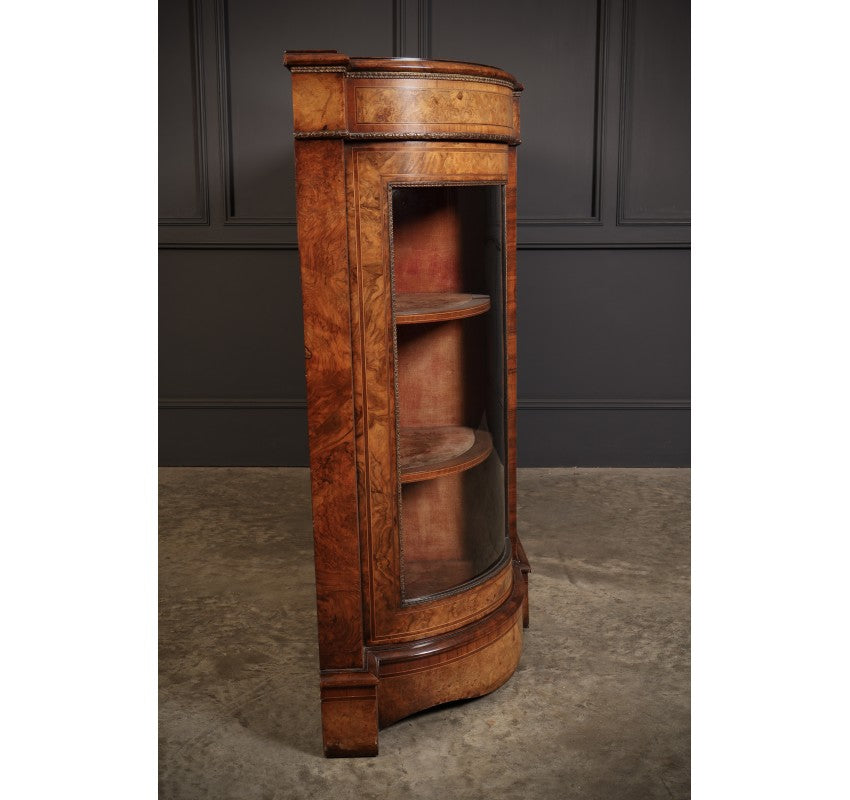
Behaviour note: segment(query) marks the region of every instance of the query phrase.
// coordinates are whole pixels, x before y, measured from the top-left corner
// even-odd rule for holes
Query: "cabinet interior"
[[[402,593],[404,601],[415,601],[459,589],[504,560],[507,550],[506,507],[506,451],[504,193],[502,185],[393,186],[392,191],[392,225],[393,301],[396,351],[397,436],[401,513]]]

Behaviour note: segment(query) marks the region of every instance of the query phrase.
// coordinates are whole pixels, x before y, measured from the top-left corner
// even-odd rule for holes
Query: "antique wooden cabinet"
[[[377,755],[379,729],[428,706],[491,692],[510,677],[518,663],[527,616],[527,560],[516,533],[515,430],[516,362],[515,319],[516,146],[519,142],[518,81],[505,71],[476,64],[405,59],[352,58],[334,51],[287,51],[283,62],[292,71],[298,232],[302,279],[324,748],[327,756]]]

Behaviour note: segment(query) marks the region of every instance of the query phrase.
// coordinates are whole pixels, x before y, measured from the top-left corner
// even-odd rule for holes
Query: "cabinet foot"
[[[324,754],[328,757],[355,757],[376,756],[378,752],[378,724],[377,677],[368,672],[323,673],[321,680],[321,700]]]

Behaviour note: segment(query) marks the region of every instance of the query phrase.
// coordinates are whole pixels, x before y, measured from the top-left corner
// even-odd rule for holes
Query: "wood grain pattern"
[[[320,664],[323,669],[363,668],[363,636],[359,556],[352,363],[348,311],[348,265],[342,142],[334,141],[296,142],[296,182],[304,322],[310,454],[317,594]]]
[[[351,249],[353,271],[358,277],[360,310],[353,335],[362,345],[364,438],[368,445],[360,452],[366,477],[360,506],[367,509],[366,525],[372,555],[372,586],[367,598],[370,644],[409,640],[450,630],[463,618],[465,624],[488,615],[503,601],[511,589],[500,571],[491,582],[472,587],[460,597],[443,597],[423,605],[401,606],[401,559],[398,545],[397,474],[395,470],[395,402],[393,353],[385,346],[392,325],[389,244],[386,233],[390,217],[390,187],[439,183],[466,184],[498,184],[506,182],[510,147],[496,144],[474,143],[395,142],[362,144],[350,147],[350,180],[355,188],[350,191],[349,222],[357,238]],[[460,323],[442,323],[439,328],[475,321]],[[398,331],[408,330],[418,326],[403,326]],[[464,424],[460,419],[449,423]]]
[[[337,73],[308,73],[293,75],[292,82],[294,118],[294,131],[333,131],[345,128],[345,100],[343,76]]]
[[[402,130],[411,133],[478,133],[513,137],[513,95],[510,89],[497,85],[476,83],[460,80],[414,80],[361,79],[347,84],[348,130],[354,132],[388,132]]]
[[[379,727],[432,704],[489,692],[509,677],[518,662],[527,603],[527,562],[515,532],[515,148],[520,84],[506,72],[479,65],[400,60],[351,59],[334,51],[288,53],[285,62],[293,72],[298,221],[303,293],[324,746],[328,756],[375,755]],[[501,280],[485,279],[481,250],[500,253],[492,219],[476,211],[485,195],[459,189],[478,186],[505,187],[506,305]],[[490,324],[505,307],[507,335],[504,366],[480,356],[499,328]],[[503,442],[501,397],[484,402],[482,385],[505,372],[507,449],[493,441],[494,430]],[[394,216],[394,192],[403,186],[447,188],[417,195]],[[385,138],[388,134],[408,141],[350,143],[358,137]],[[460,141],[412,141],[432,134]],[[487,141],[496,134],[507,143]]]
[[[516,204],[517,164],[516,149],[512,147],[509,159],[509,178],[506,185],[505,200],[505,227],[507,268],[506,273],[506,349],[507,371],[507,433],[508,441],[507,464],[507,500],[509,533],[513,546],[513,557],[520,566],[524,590],[523,609],[523,626],[529,628],[529,613],[528,586],[530,566],[517,532],[517,501],[516,478],[517,456],[516,418],[517,386],[516,263]]]
[[[486,459],[493,450],[492,438],[488,432],[460,426],[444,426],[423,428],[401,428],[399,445],[402,483],[410,483],[448,475],[467,470],[476,466]]]
[[[320,684],[324,753],[329,757],[373,756],[378,754],[378,733],[379,723],[377,697],[379,681],[373,670],[365,671],[327,672],[322,674]]]
[[[490,299],[488,295],[461,293],[435,292],[396,293],[395,312],[395,321],[397,325],[409,324],[432,323],[471,317],[486,313],[490,307]]]
[[[377,138],[408,139],[418,138],[518,142],[518,123],[515,94],[523,88],[510,73],[490,67],[459,62],[434,62],[415,59],[350,59],[346,56],[328,51],[286,52],[284,63],[293,72],[294,130],[297,138],[341,138],[351,140]]]
[[[377,660],[380,683],[378,703],[380,725],[384,727],[416,711],[439,703],[486,694],[504,683],[515,672],[522,650],[522,614],[523,592],[521,579],[516,574],[512,593],[496,611],[485,619],[439,639],[423,640],[415,645],[375,648],[373,652]]]

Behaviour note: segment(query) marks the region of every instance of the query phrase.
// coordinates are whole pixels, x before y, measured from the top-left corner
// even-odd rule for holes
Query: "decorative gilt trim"
[[[401,435],[398,356],[398,343],[396,317],[396,290],[393,196],[394,185],[389,181],[386,186],[386,196],[388,220],[390,296],[391,313],[394,414],[396,470],[396,487],[398,518],[399,574],[400,604],[404,608],[406,593],[405,579],[407,571],[405,565],[405,541],[402,516],[402,486],[400,440]]]
[[[449,80],[492,84],[507,87],[516,93],[520,91],[515,89],[515,84],[505,80],[481,76],[474,76],[452,73],[442,73],[407,71],[349,71],[347,77],[352,78],[377,79],[398,79]],[[316,71],[331,68],[298,68],[298,71]],[[297,70],[293,67],[292,72]]]
[[[451,180],[421,181],[413,181],[406,180],[402,181],[390,182],[387,185],[390,195],[393,189],[400,188],[419,188],[426,187],[435,188],[476,187],[490,186],[504,187],[506,182],[504,180],[456,181]]]
[[[350,135],[347,130],[323,130],[321,131],[298,131],[294,132],[294,136],[296,139],[317,138],[342,138]]]
[[[347,72],[347,68],[344,66],[291,66],[290,68],[291,73],[343,73]]]
[[[522,140],[503,134],[470,133],[456,132],[439,132],[421,133],[398,131],[400,132],[352,132],[340,130],[333,131],[297,131],[293,133],[295,139],[328,138],[343,138],[353,140],[371,140],[375,139],[392,140],[430,140],[441,141],[464,140],[493,142],[514,145],[519,145]]]

